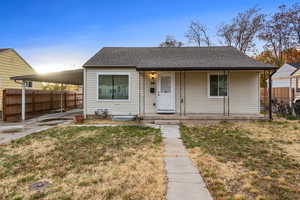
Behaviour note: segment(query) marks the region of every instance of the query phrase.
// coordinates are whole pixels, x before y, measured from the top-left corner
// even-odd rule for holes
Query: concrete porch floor
[[[141,115],[142,120],[267,120],[268,116],[267,115],[259,114],[231,114],[227,115],[219,114],[194,114],[190,113],[182,114],[175,113],[177,114],[158,114],[154,113],[152,114],[147,114]]]

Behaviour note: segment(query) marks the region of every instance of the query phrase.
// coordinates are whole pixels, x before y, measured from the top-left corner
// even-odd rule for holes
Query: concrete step
[[[176,125],[180,123],[180,120],[155,120],[154,123],[158,125]]]

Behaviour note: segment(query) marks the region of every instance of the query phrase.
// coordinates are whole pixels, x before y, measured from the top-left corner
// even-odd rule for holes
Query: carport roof
[[[83,85],[83,69],[78,69],[74,70],[68,70],[64,71],[47,73],[43,74],[35,74],[19,76],[11,77],[12,80],[32,81],[42,82],[59,83],[66,84],[79,85]]]

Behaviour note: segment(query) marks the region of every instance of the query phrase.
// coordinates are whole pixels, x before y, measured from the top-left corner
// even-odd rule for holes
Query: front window
[[[100,74],[98,78],[98,99],[101,100],[128,100],[129,96],[129,75],[108,75]]]
[[[209,75],[209,96],[212,97],[220,97],[227,96],[227,75],[215,74],[211,74],[213,75]]]

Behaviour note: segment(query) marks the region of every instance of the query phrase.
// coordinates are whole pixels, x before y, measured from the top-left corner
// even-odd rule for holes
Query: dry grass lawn
[[[210,191],[216,200],[230,199],[239,200],[247,199],[254,200],[296,200],[300,199],[300,123],[296,121],[286,121],[285,120],[270,122],[256,122],[224,123],[195,127],[182,126],[181,131],[182,137],[192,159],[207,183]]]
[[[37,133],[18,140],[10,144],[0,146],[0,199],[58,199],[62,200],[73,199],[121,200],[159,200],[165,198],[165,175],[162,157],[163,148],[161,142],[160,130],[146,127],[128,126],[121,127],[60,127]],[[50,183],[49,187],[39,190],[31,190],[30,185],[40,181],[46,181]]]
[[[83,124],[90,124],[88,125],[95,124],[102,124],[119,125],[139,125],[141,124],[140,121],[132,120],[134,121],[116,121],[109,119],[87,119],[85,120],[84,120]]]

